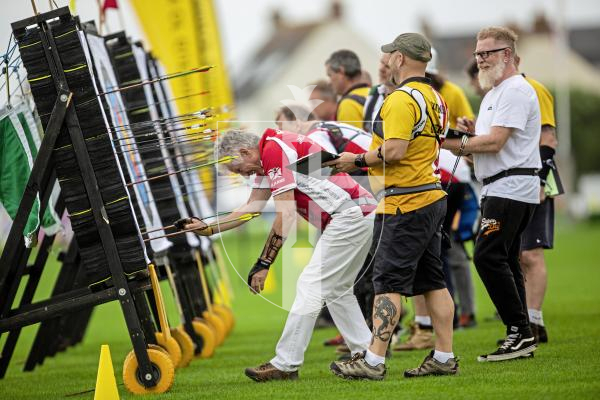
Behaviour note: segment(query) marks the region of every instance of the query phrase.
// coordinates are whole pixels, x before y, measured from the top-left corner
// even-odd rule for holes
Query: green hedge
[[[583,91],[578,89],[571,90],[571,127],[572,149],[573,158],[575,161],[575,169],[577,177],[584,174],[600,171],[600,126],[599,122],[600,114],[600,94]]]

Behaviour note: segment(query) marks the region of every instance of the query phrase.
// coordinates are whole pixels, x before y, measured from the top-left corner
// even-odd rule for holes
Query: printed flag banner
[[[0,202],[4,207],[10,217],[14,219],[30,175],[40,142],[38,132],[31,114],[26,106],[23,104],[16,107],[0,111]],[[35,242],[34,237],[41,224],[47,234],[54,235],[60,228],[60,222],[58,217],[49,205],[40,221],[40,200],[38,195],[35,201],[29,216],[24,232],[26,246],[31,247]],[[54,204],[51,198],[50,204]]]

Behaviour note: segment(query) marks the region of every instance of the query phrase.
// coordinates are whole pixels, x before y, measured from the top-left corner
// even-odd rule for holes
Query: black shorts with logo
[[[538,248],[549,249],[553,249],[554,237],[554,198],[547,198],[536,207],[533,216],[522,235],[521,246],[521,251],[530,250]]]
[[[375,220],[373,242],[371,250],[373,257],[373,282],[375,294],[396,293],[409,297],[425,293],[429,291],[446,288],[441,257],[441,232],[443,220],[446,212],[446,199],[444,198],[422,208],[402,214],[399,209],[395,215],[385,214],[377,214]]]

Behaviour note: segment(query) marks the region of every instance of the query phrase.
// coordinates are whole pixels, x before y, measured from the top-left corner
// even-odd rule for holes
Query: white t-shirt
[[[541,129],[540,109],[536,93],[532,86],[520,75],[516,75],[505,80],[487,93],[482,101],[476,123],[475,131],[476,135],[488,135],[493,126],[514,128],[503,148],[497,153],[486,153],[474,154],[474,168],[477,179],[481,181],[502,171],[514,168],[541,168],[541,161],[539,153],[539,144]],[[502,178],[482,188],[482,196],[495,196],[535,204],[539,203],[540,182],[539,177],[535,176],[516,175]]]

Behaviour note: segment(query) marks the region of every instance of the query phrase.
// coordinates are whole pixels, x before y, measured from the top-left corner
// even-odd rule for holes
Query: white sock
[[[542,311],[540,310],[533,309],[529,308],[528,313],[530,321],[531,322],[541,326],[544,326]]]
[[[433,358],[440,362],[441,363],[446,363],[449,359],[454,358],[454,353],[452,352],[443,352],[436,350],[434,352]]]
[[[368,364],[373,367],[375,367],[380,364],[385,364],[385,358],[384,356],[380,356],[371,352],[370,350],[367,350],[364,358],[367,363]]]
[[[415,318],[415,322],[421,325],[430,326],[432,326],[431,318],[430,316],[426,316],[416,315]]]

